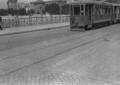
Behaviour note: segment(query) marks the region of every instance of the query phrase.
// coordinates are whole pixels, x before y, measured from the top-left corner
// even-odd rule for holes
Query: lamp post
[[[30,0],[28,0],[29,4],[29,9],[28,7],[29,15],[29,25],[32,25],[32,16],[31,7]]]

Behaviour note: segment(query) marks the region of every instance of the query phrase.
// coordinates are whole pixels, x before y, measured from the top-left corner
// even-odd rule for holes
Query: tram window
[[[119,15],[120,13],[120,7],[119,9]]]
[[[75,6],[74,9],[74,15],[80,15],[80,7],[79,6]]]
[[[70,14],[74,14],[72,12],[72,6],[70,6]]]
[[[83,11],[82,13],[81,11],[81,15],[84,15]]]
[[[81,6],[81,11],[83,11],[84,10],[84,6],[82,4]]]
[[[86,9],[85,5],[81,5],[81,9],[80,13],[81,11],[80,15],[85,15],[85,7]]]

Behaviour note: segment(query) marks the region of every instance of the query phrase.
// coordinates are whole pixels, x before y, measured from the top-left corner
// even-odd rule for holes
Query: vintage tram
[[[78,2],[79,1],[70,3],[70,29],[73,30],[77,30],[82,29],[86,30],[91,29],[97,26],[107,25],[119,22],[120,20],[120,5],[116,4],[114,4],[106,2],[97,2],[99,1],[90,2],[80,1]]]

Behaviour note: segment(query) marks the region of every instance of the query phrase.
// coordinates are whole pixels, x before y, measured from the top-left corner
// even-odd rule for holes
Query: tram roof
[[[77,2],[72,2],[68,4],[81,4],[79,3],[84,4],[98,4],[107,5],[116,6],[120,6],[120,4],[111,3],[107,2],[97,1],[75,1]]]
[[[114,6],[120,6],[120,4],[111,4]]]

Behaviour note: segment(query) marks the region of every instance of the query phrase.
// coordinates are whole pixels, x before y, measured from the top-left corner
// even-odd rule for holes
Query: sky
[[[7,0],[0,0],[0,8],[7,8],[7,3],[6,5]],[[18,0],[18,2],[25,2],[34,1],[36,0]],[[46,1],[48,0],[43,0]]]

